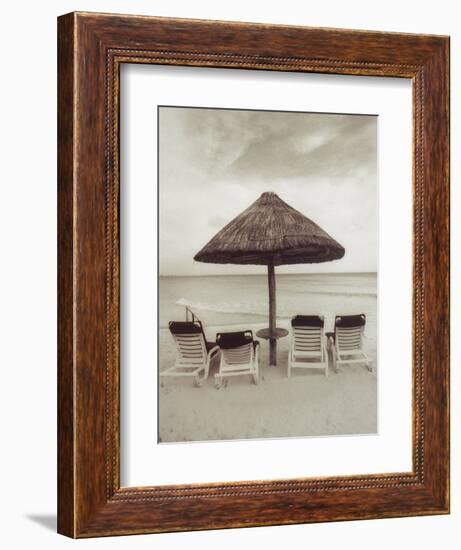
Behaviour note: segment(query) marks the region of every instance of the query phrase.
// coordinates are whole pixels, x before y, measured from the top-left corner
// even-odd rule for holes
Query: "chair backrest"
[[[181,363],[196,364],[202,364],[206,361],[207,353],[203,328],[201,322],[196,320],[192,322],[187,322],[173,321],[169,323],[169,328],[177,346],[177,350]]]
[[[220,349],[225,362],[229,365],[249,364],[253,358],[253,341],[254,343],[252,330],[238,332],[220,333],[216,334],[216,342]]]
[[[364,329],[366,322],[366,318],[365,314],[360,314],[358,315],[336,316],[335,321],[335,341],[338,349],[344,351],[362,349],[362,338]]]
[[[292,332],[292,345],[295,352],[307,353],[320,352],[322,348],[324,325],[324,321],[323,317],[312,315],[297,315],[291,320]]]

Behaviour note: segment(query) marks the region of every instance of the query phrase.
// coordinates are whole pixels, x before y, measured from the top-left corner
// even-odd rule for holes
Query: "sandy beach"
[[[216,390],[213,377],[218,368],[219,359],[215,359],[211,366],[209,376],[200,388],[195,387],[191,378],[167,378],[159,389],[159,441],[164,442],[199,441],[236,439],[318,436],[377,433],[377,278],[376,274],[313,274],[279,275],[277,279],[277,326],[290,330],[290,319],[296,313],[324,315],[326,332],[333,331],[335,315],[365,313],[366,317],[364,348],[371,361],[372,373],[362,364],[341,365],[337,374],[331,369],[327,379],[321,370],[294,369],[291,379],[286,376],[290,336],[278,340],[277,367],[270,367],[268,358],[269,346],[267,341],[260,339],[260,362],[262,373],[260,383],[256,386],[248,375],[229,378],[227,387]],[[267,327],[267,281],[265,276],[221,276],[217,277],[172,277],[160,278],[159,371],[164,370],[174,363],[176,351],[174,342],[168,328],[168,320],[184,320],[186,304],[201,318],[208,341],[215,341],[216,333],[252,329],[254,336],[260,328]]]
[[[165,381],[164,386],[159,388],[159,442],[173,442],[311,436],[362,434],[377,433],[376,399],[377,393],[376,358],[376,341],[367,340],[365,350],[372,359],[373,373],[361,365],[343,365],[337,373],[330,369],[329,378],[325,377],[322,371],[298,369],[294,371],[291,378],[287,378],[287,363],[290,337],[279,339],[277,368],[268,366],[268,342],[260,341],[262,375],[259,384],[255,385],[250,376],[243,375],[229,379],[228,386],[217,390],[214,385],[214,375],[217,371],[219,359],[213,360],[208,378],[201,388],[195,388],[191,378],[172,378]],[[175,348],[168,329],[160,329],[160,371],[174,363]],[[250,326],[205,327],[207,339],[214,340],[216,332],[244,329]],[[277,325],[289,329],[289,322],[282,321]],[[265,324],[251,325],[254,333]]]

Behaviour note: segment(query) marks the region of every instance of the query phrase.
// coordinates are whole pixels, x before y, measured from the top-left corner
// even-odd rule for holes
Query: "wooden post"
[[[272,259],[268,264],[268,276],[269,298],[269,325],[270,337],[269,341],[270,349],[270,358],[269,362],[270,366],[276,366],[277,362],[276,351],[277,347],[276,332],[276,292],[275,271]]]

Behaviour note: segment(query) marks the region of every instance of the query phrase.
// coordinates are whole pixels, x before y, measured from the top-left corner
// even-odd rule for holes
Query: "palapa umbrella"
[[[268,265],[269,305],[269,329],[258,334],[270,339],[270,365],[276,365],[276,338],[286,332],[276,328],[276,303],[275,266],[280,265],[326,262],[342,258],[345,253],[345,249],[315,223],[280,199],[275,193],[265,192],[251,205],[216,234],[194,257],[196,261],[221,264]]]

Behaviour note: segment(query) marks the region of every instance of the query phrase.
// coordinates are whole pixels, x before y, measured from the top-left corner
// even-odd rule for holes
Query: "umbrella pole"
[[[269,328],[270,336],[274,336],[269,339],[270,347],[270,358],[269,362],[270,366],[277,366],[276,349],[277,349],[276,330],[276,292],[275,271],[272,259],[268,264],[268,276],[269,298]]]

